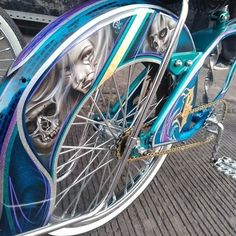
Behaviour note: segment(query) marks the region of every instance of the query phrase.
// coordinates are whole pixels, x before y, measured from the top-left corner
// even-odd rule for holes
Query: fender
[[[110,62],[118,53],[122,52],[115,69],[121,66],[131,59],[135,60],[139,53],[145,56],[144,52],[136,52],[137,45],[146,40],[143,36],[150,26],[150,22],[160,12],[176,22],[178,18],[163,8],[151,5],[151,1],[109,1],[105,0],[75,8],[44,29],[26,48],[20,55],[10,69],[6,78],[0,89],[0,176],[3,180],[0,196],[0,228],[4,235],[14,235],[38,228],[47,224],[53,211],[56,193],[56,178],[57,154],[59,143],[63,141],[65,130],[78,109],[89,93],[109,77],[109,73],[111,66]],[[49,135],[54,138],[50,146],[45,140],[41,141],[48,144],[40,148],[37,141],[32,141],[28,125],[34,118],[35,110],[39,110],[40,106],[46,108],[50,105],[46,99],[60,91],[65,92],[65,87],[59,85],[65,82],[65,77],[61,76],[64,68],[62,65],[68,63],[68,54],[81,49],[81,43],[87,43],[85,49],[95,45],[86,41],[87,37],[92,37],[97,31],[99,35],[106,36],[101,39],[109,38],[112,34],[116,42],[103,58],[105,62],[99,69],[98,75],[88,91],[83,87],[79,88],[80,93],[74,98],[74,91],[66,101],[71,102],[71,106],[67,104],[68,110],[62,116],[60,112],[58,120],[53,123],[54,130]],[[186,26],[181,34],[181,39],[177,47],[177,51],[195,51],[194,43]],[[113,25],[113,32],[108,29],[113,22],[118,22],[119,26]],[[106,32],[98,30],[107,26],[109,26]],[[102,59],[101,51],[94,50]],[[42,117],[39,122],[50,122]],[[142,5],[142,11],[136,9]],[[162,57],[161,53],[158,57],[159,62]],[[105,43],[100,41],[101,48]],[[146,52],[147,57],[151,52]],[[59,67],[59,72],[54,71]],[[46,138],[41,135],[41,139]]]

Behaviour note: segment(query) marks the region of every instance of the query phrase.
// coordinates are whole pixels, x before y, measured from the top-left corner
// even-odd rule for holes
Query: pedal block
[[[234,160],[228,157],[224,156],[223,157],[218,159],[214,164],[214,165],[218,171],[222,172],[226,175],[231,177],[236,180],[236,160]]]

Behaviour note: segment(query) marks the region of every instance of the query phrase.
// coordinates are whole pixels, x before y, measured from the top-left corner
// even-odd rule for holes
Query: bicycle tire
[[[112,76],[108,76],[103,82],[102,77],[102,68],[106,68],[106,63],[111,63],[107,56],[120,47],[124,34],[130,43],[129,54],[125,53],[126,59],[114,69],[113,74],[125,71],[126,75],[131,67],[136,65],[139,71],[132,79],[125,80],[125,76],[120,78],[126,81],[132,80],[124,90],[120,81],[113,84],[113,88],[116,93],[116,100],[106,99],[112,102],[113,112],[118,120],[122,112],[115,112],[124,98],[128,93],[129,109],[133,109],[137,101],[139,105],[139,94],[145,78],[154,78],[168,44],[160,45],[158,54],[155,42],[150,46],[148,39],[144,37],[151,26],[152,21],[144,20],[146,16],[150,20],[166,17],[162,22],[167,22],[168,27],[173,27],[172,21],[177,22],[177,17],[165,9],[152,5],[145,4],[141,1],[135,4],[131,1],[99,1],[90,7],[86,7],[77,12],[73,10],[64,17],[60,18],[55,22],[38,35],[16,60],[8,74],[13,80],[9,80],[8,88],[13,86],[15,94],[9,94],[13,99],[12,107],[8,106],[8,117],[12,117],[14,109],[17,109],[17,117],[4,123],[2,128],[11,127],[7,138],[2,153],[6,153],[7,157],[6,168],[9,176],[4,187],[8,191],[8,186],[15,186],[17,195],[21,196],[20,203],[16,205],[8,195],[3,198],[6,203],[3,210],[8,213],[6,217],[14,216],[12,222],[19,217],[21,224],[19,229],[12,224],[7,229],[4,217],[1,224],[5,226],[7,234],[16,234],[35,229],[35,235],[47,232],[58,235],[68,235],[79,234],[100,226],[116,216],[137,198],[157,173],[164,160],[165,156],[140,162],[144,166],[136,168],[135,164],[131,164],[134,175],[128,177],[128,182],[122,182],[116,191],[116,201],[109,198],[105,212],[100,209],[102,198],[106,196],[109,191],[105,191],[97,201],[95,197],[87,201],[85,206],[82,210],[76,211],[71,210],[70,215],[55,206],[66,187],[61,192],[57,185],[63,182],[69,186],[71,182],[66,183],[68,174],[76,179],[80,174],[73,175],[75,160],[66,161],[66,165],[71,168],[56,172],[64,163],[59,154],[62,149],[68,135],[71,140],[77,138],[69,132],[77,113],[87,109],[86,103],[96,91],[112,81]],[[67,74],[68,68],[73,69],[73,63],[68,63],[71,59],[79,59],[85,63],[95,58],[105,64],[98,69],[97,73],[92,73],[95,79],[82,79],[83,83],[72,83],[76,80],[71,74]],[[97,114],[92,117],[96,125],[90,128],[106,127],[96,142],[104,140],[112,134],[111,129],[105,122],[100,122],[97,116],[105,116],[98,108]],[[194,50],[194,45],[188,30],[184,28],[183,34],[184,38],[176,48],[178,52]],[[131,126],[132,120],[129,125],[125,127],[126,132],[118,132],[115,136],[117,140],[113,145],[125,145],[125,136]],[[162,101],[169,92],[161,88],[157,97]],[[95,191],[99,184],[95,185],[97,178],[86,191],[90,194],[91,187]],[[150,115],[156,114],[161,108],[154,106]],[[119,165],[123,160],[113,153],[114,159]],[[129,34],[131,26],[134,33],[132,35],[137,41],[130,40]],[[141,48],[147,54],[135,53],[133,58],[133,52]],[[87,168],[82,165],[83,169],[80,173],[84,173],[92,166],[87,164]],[[26,175],[33,177],[24,182]],[[52,232],[63,226],[67,228]],[[112,40],[103,36],[105,32]],[[116,87],[122,92],[119,96]],[[100,34],[100,40],[94,41]],[[87,146],[83,145],[81,149],[85,150]],[[169,31],[164,29],[164,36]],[[17,127],[14,134],[12,127]],[[88,215],[88,208],[93,215]],[[118,151],[122,154],[123,147]],[[100,63],[94,61],[94,66]],[[15,158],[16,153],[22,153]],[[143,45],[138,44],[142,39]],[[131,174],[127,170],[126,176]],[[155,103],[158,107],[159,100]],[[143,27],[137,27],[140,23]],[[151,80],[147,83],[151,86]],[[110,182],[112,176],[108,176]],[[78,151],[79,142],[76,147]],[[106,157],[105,153],[101,158]],[[97,150],[101,150],[98,145]],[[69,203],[64,201],[64,205]]]
[[[88,211],[88,208],[94,208],[99,207],[100,202],[108,191],[109,185],[113,178],[119,165],[122,161],[118,159],[115,153],[108,155],[109,151],[99,152],[99,147],[111,149],[110,144],[114,145],[119,141],[115,140],[109,141],[109,145],[102,145],[112,138],[111,135],[104,125],[102,120],[100,126],[104,126],[105,131],[101,131],[99,136],[95,135],[97,130],[94,126],[90,124],[86,127],[82,125],[74,126],[83,120],[90,119],[89,114],[85,115],[84,111],[89,107],[93,106],[94,102],[90,100],[80,108],[72,125],[72,127],[69,131],[61,149],[62,153],[67,151],[67,146],[73,147],[83,156],[79,161],[71,162],[77,166],[73,166],[70,175],[65,171],[66,178],[64,178],[57,184],[57,195],[61,196],[61,194],[66,189],[61,186],[69,187],[64,183],[74,183],[75,179],[79,182],[81,178],[83,183],[71,187],[64,199],[56,201],[54,213],[54,220],[57,219],[57,209],[65,205],[65,199],[70,199],[68,206],[63,211],[63,216],[59,221],[73,218],[66,215],[74,214],[73,210],[76,204],[80,215],[84,211],[85,215]],[[156,174],[161,166],[165,159],[166,155],[143,161],[127,163],[126,169],[122,175],[126,180],[122,179],[119,183],[116,191],[113,195],[113,202],[107,205],[105,212],[99,212],[98,215],[86,220],[87,223],[85,227],[83,226],[72,227],[67,231],[62,230],[61,233],[56,232],[55,235],[71,235],[85,232],[101,225],[113,218],[122,211],[140,195]],[[63,168],[58,172],[58,176],[65,166],[70,166],[71,158],[75,153],[73,152],[68,155],[60,155],[59,160],[58,169]],[[126,95],[126,85],[120,86],[125,81],[118,80],[114,86],[120,95],[120,98],[116,97],[116,102]],[[108,97],[107,90],[111,91],[112,87],[105,87],[110,83],[109,79],[103,86],[103,92],[99,88],[99,92],[104,93],[102,99],[108,101],[115,98]],[[95,142],[97,137],[97,144],[92,147],[96,150],[98,146],[98,151],[94,151],[93,156],[86,155],[89,151],[89,144]],[[97,110],[106,110],[104,102],[96,104]],[[116,131],[113,125],[117,120],[112,121],[108,120],[111,130]],[[81,197],[73,199],[73,192],[81,192]],[[74,141],[75,134],[81,132],[84,134],[79,137],[77,136],[78,141]],[[97,206],[90,206],[97,197]],[[89,167],[89,172],[83,175],[86,171]],[[89,173],[94,171],[94,177]],[[98,128],[100,123],[95,121]],[[82,138],[85,144],[81,145]],[[123,117],[119,116],[119,119],[126,119]],[[114,135],[120,136],[122,134],[119,133]],[[88,131],[83,132],[87,127]],[[79,180],[77,176],[82,176]],[[82,145],[81,149],[77,148]],[[75,178],[71,177],[75,174]],[[97,183],[96,179],[100,179]],[[114,96],[115,91],[111,96]],[[127,126],[127,129],[132,128]],[[110,169],[111,173],[107,170]],[[87,147],[84,151],[82,150]],[[99,189],[102,185],[103,187]]]
[[[0,67],[0,76],[3,77],[7,71],[9,67],[13,61],[19,54],[22,50],[22,49],[25,45],[25,41],[18,27],[6,12],[5,10],[0,7],[0,28],[1,42],[0,40],[1,54],[0,53],[1,59],[3,58],[9,61],[4,61],[4,64],[1,60]],[[9,50],[5,49],[9,48]],[[1,55],[4,54],[4,56]]]
[[[157,173],[164,161],[167,155],[164,155],[157,158],[151,158],[148,160],[141,160],[137,165],[137,162],[131,162],[127,164],[127,169],[123,171],[123,176],[131,175],[131,171],[134,176],[130,176],[129,184],[122,188],[122,181],[121,179],[117,187],[119,191],[113,194],[113,202],[107,205],[105,209],[86,219],[81,220],[82,223],[74,224],[70,227],[64,228],[49,234],[54,235],[75,235],[79,234],[84,233],[100,226],[106,223],[115,217],[132,203],[144,190],[152,180]],[[62,218],[59,221],[63,222],[77,217],[79,218],[81,213],[83,219],[83,210],[84,210],[84,214],[88,213],[91,209],[82,210],[79,208],[82,208],[89,202],[87,206],[91,207],[91,203],[92,205],[95,198],[91,199],[92,192],[94,191],[97,197],[100,190],[96,188],[96,181],[94,178],[89,182],[91,182],[91,186],[84,190],[85,194],[80,192],[83,187],[83,183],[87,183],[85,180],[85,176],[82,176],[82,184],[74,191],[74,186],[67,192],[69,193],[70,191],[79,193],[80,197],[76,200],[69,194],[63,197],[70,199],[69,203],[62,214]],[[100,119],[103,119],[101,114],[104,114],[107,109],[103,109],[106,106],[104,101],[110,101],[114,98],[107,98],[106,95],[112,88],[120,91],[116,91],[117,97],[116,101],[120,101],[117,103],[121,103],[122,97],[125,97],[126,91],[126,86],[120,88],[124,82],[120,78],[126,78],[126,82],[131,80],[126,76],[116,76],[116,71],[112,77],[113,78],[107,79],[103,86],[103,90],[107,83],[108,84],[106,94],[101,95],[103,101],[100,105],[94,103],[93,99],[89,101],[82,105],[77,111],[74,121],[71,120],[71,126],[74,129],[75,124],[87,119],[88,120],[92,120],[92,118],[86,115],[82,116],[81,113],[85,114],[82,109],[95,106],[97,111],[99,111],[100,115]],[[76,181],[81,182],[76,178],[87,170],[87,168],[90,168],[91,163],[84,164],[81,159],[89,159],[94,158],[94,156],[90,157],[86,155],[82,154],[83,157],[78,161],[71,162],[71,156],[74,157],[75,151],[70,156],[57,158],[61,160],[65,159],[62,163],[58,164],[58,168],[66,166],[69,164],[69,170],[67,173],[65,170],[65,176],[57,176],[60,182],[57,186],[57,195],[61,196],[61,192],[63,193],[65,189],[70,188],[65,183]],[[78,129],[79,130],[73,132],[68,126],[67,128],[66,135],[68,138],[65,137],[60,145],[61,151],[63,153],[68,152],[67,147],[76,149],[76,152],[83,153],[82,149],[83,150],[93,135],[91,132],[87,139],[85,138],[83,130],[82,133],[83,145],[81,145],[81,139],[77,140],[77,147],[72,144],[68,139],[72,140],[73,134],[82,132]],[[158,88],[159,96],[157,96],[158,100],[155,102],[157,103],[166,98],[167,94],[167,90],[162,91],[162,89],[168,88],[164,85],[165,86]],[[102,181],[97,184],[101,186],[101,182],[103,181],[107,183],[107,180],[113,177],[107,175],[104,181],[103,177],[105,172],[103,174],[99,173],[97,178]],[[57,214],[55,213],[58,207],[60,208],[60,204],[65,205],[66,203],[62,201],[59,204],[57,200],[56,201],[54,213],[54,220],[58,220]],[[139,67],[143,66],[147,68],[152,62],[143,60],[138,66]],[[110,80],[115,81],[116,77],[120,77],[119,81],[113,82],[114,84],[109,88]],[[90,99],[95,93],[99,93],[102,91],[99,89],[89,96],[90,98],[86,98],[86,101]],[[73,173],[77,173],[72,181],[68,176],[69,174],[73,176]],[[83,206],[79,206],[78,201],[83,202],[85,198],[87,203],[83,203],[82,202]],[[85,168],[81,170],[73,165],[82,166]],[[108,119],[109,124],[113,130],[112,123],[114,120],[110,123],[110,120]],[[93,163],[94,166],[98,166],[102,163]],[[131,70],[126,68],[126,75]],[[67,214],[71,214],[73,215],[67,219]],[[104,133],[112,131],[108,128]],[[102,143],[98,143],[98,147],[101,147]],[[137,66],[136,64],[134,65],[129,65],[129,67]],[[76,216],[75,209],[79,211]],[[119,74],[123,69],[118,69]],[[103,198],[99,198],[101,204]],[[93,206],[95,209],[99,207],[99,203],[97,207]],[[98,121],[94,122],[99,126]],[[161,110],[161,106],[156,110]],[[132,127],[126,127],[126,129],[130,129]],[[61,190],[61,186],[64,186],[63,190]],[[93,124],[93,129],[96,130],[96,129]],[[107,155],[103,153],[102,157]],[[121,136],[120,132],[117,136]],[[167,148],[171,148],[170,144]],[[64,161],[69,159],[69,162]],[[104,192],[102,197],[105,197]],[[60,209],[58,214],[61,214]],[[132,83],[127,86],[130,87]],[[102,122],[104,126],[104,119]],[[135,173],[134,169],[136,169],[136,173]],[[92,191],[91,188],[95,188]],[[61,199],[59,196],[59,202]],[[139,112],[137,110],[137,115]],[[99,141],[101,138],[99,136]],[[79,149],[80,145],[82,147]],[[89,178],[91,177],[89,174]]]

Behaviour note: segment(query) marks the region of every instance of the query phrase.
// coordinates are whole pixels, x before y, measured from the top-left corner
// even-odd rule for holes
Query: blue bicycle
[[[168,154],[195,147],[220,136],[225,107],[222,99],[226,93],[235,74],[236,62],[232,62],[227,70],[221,89],[213,94],[210,89],[216,72],[215,66],[221,53],[224,40],[236,34],[236,20],[229,21],[229,13],[226,7],[217,9],[211,17],[212,26],[191,34],[185,23],[188,12],[188,0],[183,0],[182,10],[179,17],[162,6],[154,5],[150,0],[125,0],[119,1],[103,0],[84,4],[71,10],[43,29],[21,53],[12,64],[5,77],[1,79],[0,94],[0,235],[14,235],[21,234],[40,235],[47,232],[53,235],[74,235],[86,232],[104,224],[116,216],[132,203],[145,189],[157,173]],[[206,140],[191,144],[181,143],[190,139],[202,130],[209,134]],[[215,152],[212,158],[217,161]],[[201,77],[204,70],[205,76]]]

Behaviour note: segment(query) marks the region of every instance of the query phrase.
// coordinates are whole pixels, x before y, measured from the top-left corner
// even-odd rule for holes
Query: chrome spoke
[[[109,105],[107,106],[106,100],[103,94],[103,87],[100,91],[99,89],[100,93],[99,91],[99,96],[101,97],[104,107],[108,107],[108,110],[106,112],[106,119],[110,119],[111,118],[110,115],[109,107],[111,107]],[[108,102],[111,103],[111,99],[109,99],[108,98]],[[109,97],[111,98],[111,96]]]
[[[99,124],[100,126],[100,122],[90,119],[86,117],[80,115],[76,115],[76,117],[81,119],[85,120],[90,123]]]
[[[104,121],[107,127],[114,139],[117,139],[116,135],[114,133],[111,129],[109,123],[108,125],[108,120],[105,118],[100,109],[97,105],[93,98],[92,97],[90,98],[95,106],[95,108],[99,114],[99,115],[103,121]]]
[[[80,118],[85,120],[89,122],[89,123],[93,123],[99,125],[107,127],[107,125],[108,124],[97,121],[84,117],[80,115],[77,115],[77,118]],[[120,128],[114,126],[113,125],[111,129],[114,129],[120,131]],[[98,127],[95,126],[97,130],[98,130]],[[104,119],[106,119],[105,117]]]
[[[81,146],[84,141],[85,140],[87,136],[89,126],[88,128],[88,120],[87,122],[86,120],[87,124],[86,123],[85,128],[83,130],[81,137],[82,137],[79,143],[79,146]],[[88,111],[88,116],[89,118],[92,114],[94,110],[94,106],[92,105],[89,112]],[[94,129],[98,131],[98,129],[93,123],[92,125]],[[96,92],[95,94],[95,98],[96,100],[98,96],[98,92]]]
[[[159,117],[155,117],[150,120],[145,123],[147,124],[151,124]]]
[[[137,166],[135,162],[131,162],[132,166],[139,172],[137,173],[142,173],[142,170],[138,167]]]
[[[6,49],[2,49],[1,48],[0,53],[4,53],[11,50],[11,48],[4,48]]]
[[[15,60],[13,59],[0,59],[0,62],[13,62]]]
[[[127,169],[129,168],[129,163],[127,167],[126,168],[126,172],[125,170],[126,174],[125,185],[125,192],[127,195],[128,190],[129,178],[129,174]]]
[[[133,120],[130,126],[131,127],[133,127],[140,114],[142,113],[142,108],[143,108],[142,106],[140,110],[138,110],[138,113],[137,111],[136,115]]]
[[[59,166],[58,170],[57,170],[58,172],[61,171],[62,168],[75,161],[83,157],[84,156],[89,154],[93,152],[93,150],[91,150],[78,156],[77,156],[80,151],[79,149],[67,162]],[[110,142],[114,140],[113,139],[109,139],[111,140],[108,140],[105,142],[99,145],[98,148],[103,147],[101,146],[105,145]]]
[[[147,90],[148,86],[147,82],[149,71],[150,73],[150,65],[147,70],[147,73],[146,73],[141,92],[137,106],[136,113],[133,120],[132,125],[131,123],[130,127],[133,127],[138,117],[142,111],[143,107],[143,105],[146,104],[141,102],[141,101],[145,101],[147,97],[145,95],[144,99],[143,97],[145,94]]]
[[[70,125],[77,126],[86,125],[86,122],[74,122]]]
[[[125,130],[127,123],[127,115],[128,101],[130,86],[132,73],[133,71],[133,66],[130,66],[129,69],[128,82],[126,87],[126,91],[125,104],[125,110],[123,118],[123,131]]]
[[[139,99],[137,104],[137,108],[136,110],[137,112],[140,107],[143,101],[145,100],[146,96],[147,95],[145,95],[147,91],[148,85],[149,82],[147,80],[149,79],[148,75],[150,71],[150,65],[147,70],[147,72],[145,76],[145,79],[144,79],[140,95],[139,94]]]
[[[118,101],[119,103],[120,109],[123,115],[123,117],[125,117],[125,113],[121,99],[121,98],[118,88],[115,78],[114,74],[112,77],[115,87],[116,93],[118,97]],[[124,130],[124,127],[123,128]]]
[[[62,146],[62,148],[66,149],[70,149],[71,150],[73,148],[75,150],[79,149],[84,150],[106,150],[104,151],[109,150],[111,149],[107,148],[103,148],[93,147],[79,146],[76,147],[72,146]]]
[[[74,210],[73,208],[72,214],[71,216],[73,217],[75,215],[77,206],[79,202],[82,192],[82,190],[86,187],[85,180],[87,179],[84,179],[80,188],[80,190],[77,195],[75,204],[74,203],[74,201],[72,201],[70,205],[72,204],[74,204]],[[89,171],[91,165],[89,163],[88,165],[85,172],[85,176],[88,175]],[[89,162],[90,163],[92,163],[94,158],[95,152],[95,150],[91,155]],[[97,137],[94,147],[95,146],[96,146],[98,139]]]
[[[107,108],[106,113],[106,119],[109,119],[107,118],[111,119],[110,114],[111,105],[112,95],[111,96],[112,92],[112,89],[109,90],[109,95]]]
[[[103,164],[100,163],[99,166],[87,175],[83,177],[80,180],[81,175],[86,171],[86,169],[82,172],[80,174],[70,186],[61,192],[58,196],[62,195],[61,198],[60,198],[55,206],[56,207],[65,196],[71,188],[77,185],[86,178],[94,174],[94,173],[102,168],[113,161],[115,160],[110,160],[105,163]],[[106,154],[104,158],[103,158],[101,162],[106,158]],[[98,156],[97,154],[96,157]]]
[[[153,104],[150,108],[152,109],[146,119],[146,120],[149,119],[150,115],[153,114],[153,113],[160,104],[162,101],[163,103],[163,101],[168,99],[168,97],[164,97],[164,96],[155,104]]]
[[[134,116],[136,113],[137,105],[133,107],[131,111],[127,114],[127,118]],[[122,123],[123,122],[123,118],[119,119],[121,120],[117,120],[118,124]],[[142,99],[141,104],[145,101],[145,98],[143,98],[143,101]]]
[[[136,184],[135,183],[133,176],[129,168],[128,167],[128,172],[132,185]]]
[[[98,131],[97,131],[82,145],[84,146],[92,145],[87,143],[90,142],[97,134],[98,136]],[[67,150],[63,152],[60,152],[59,155],[62,155],[66,153],[71,152],[76,150],[76,146],[74,147],[70,150]]]

